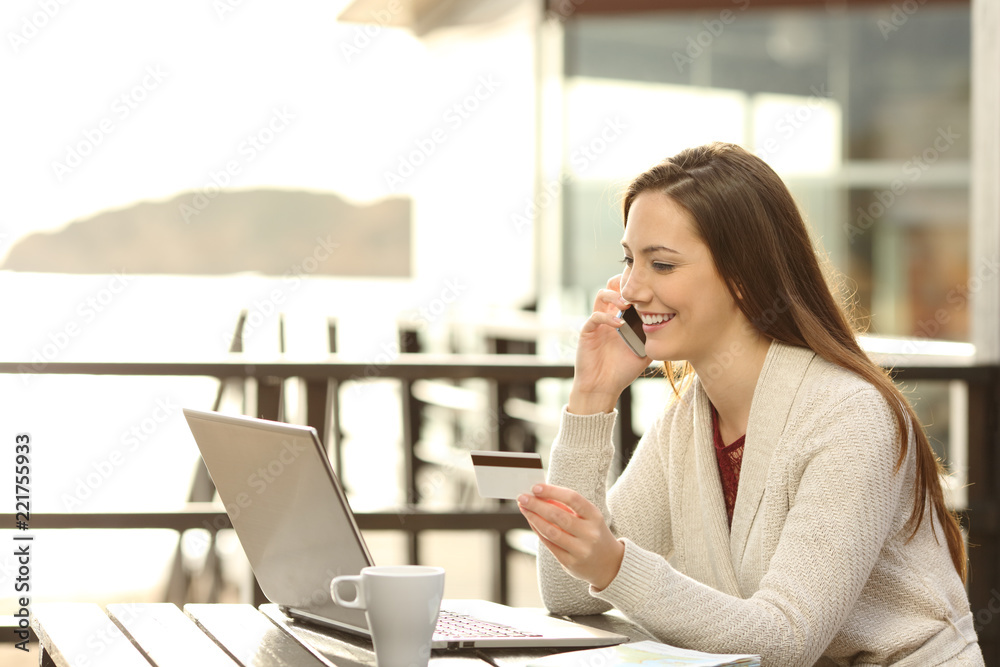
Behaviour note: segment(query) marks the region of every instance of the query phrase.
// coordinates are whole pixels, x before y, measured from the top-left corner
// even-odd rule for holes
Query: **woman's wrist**
[[[625,544],[620,540],[616,540],[614,548],[609,550],[611,557],[604,576],[601,580],[594,582],[590,582],[597,592],[603,591],[613,582],[621,568],[625,553]]]
[[[589,415],[605,413],[611,413],[617,406],[618,394],[611,394],[591,392],[584,392],[573,389],[571,389],[567,405],[567,411],[572,414],[577,415]]]

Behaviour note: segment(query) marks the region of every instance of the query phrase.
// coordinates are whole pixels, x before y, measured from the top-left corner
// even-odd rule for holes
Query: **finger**
[[[554,534],[552,530],[553,524],[536,512],[529,508],[523,505],[519,505],[519,509],[534,532],[540,537],[550,541],[549,536]]]
[[[541,544],[550,551],[555,558],[566,568],[571,562],[572,557],[569,552],[540,534],[539,535],[536,530],[535,534]]]
[[[562,500],[530,494],[522,494],[518,499],[518,504],[534,513],[546,522],[562,531],[577,537],[581,530],[581,522],[585,520],[582,515],[571,506]],[[587,501],[573,491],[549,485],[537,485],[533,489],[538,489],[548,486],[555,489],[566,491],[576,496],[585,504],[589,504]]]
[[[539,499],[556,502],[566,507],[579,517],[584,519],[602,517],[596,506],[575,490],[551,484],[537,484],[532,489],[534,496]]]
[[[535,530],[535,534],[540,544],[545,547],[562,566],[568,572],[572,575],[571,566],[573,560],[571,554],[557,544],[549,540]]]
[[[595,521],[583,518],[570,508],[558,501],[534,498],[527,501],[531,506],[522,506],[523,510],[534,513],[533,529],[541,536],[560,546],[575,558],[586,551],[586,546],[597,534]]]
[[[536,498],[536,500],[553,505],[565,512],[576,514],[571,508],[564,504],[558,501],[546,498]]]
[[[624,320],[617,316],[617,310],[613,311],[595,311],[585,322],[580,333],[587,333],[596,331],[604,325],[607,325],[617,329],[624,324]]]
[[[532,530],[541,541],[561,560],[564,554],[568,556],[568,551],[556,541],[564,537],[565,533],[536,513],[524,506],[519,506],[520,511],[527,521]],[[555,536],[555,540],[550,538]]]
[[[531,512],[547,525],[542,527],[546,535],[554,535],[547,527],[552,526],[560,531],[572,534],[575,530],[574,522],[579,520],[579,516],[569,507],[559,502],[546,499],[542,499],[529,495],[523,495],[518,498],[518,504],[521,510]]]
[[[617,289],[604,289],[598,291],[595,301],[595,311],[606,310],[609,308],[617,310],[622,310],[630,305],[630,302],[623,297]]]
[[[534,506],[542,512],[537,511],[520,504],[520,510],[537,536],[547,544],[560,561],[573,558],[572,554],[577,547],[579,540],[574,535],[558,523],[562,521],[577,520],[575,516],[564,510],[558,510],[554,521],[543,515],[544,511],[550,511],[552,506],[547,503],[536,501]]]

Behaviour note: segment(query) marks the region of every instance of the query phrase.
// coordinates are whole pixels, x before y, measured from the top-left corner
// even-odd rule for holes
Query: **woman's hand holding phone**
[[[606,289],[600,290],[595,300],[593,312],[581,329],[576,355],[574,379],[569,398],[568,411],[574,414],[592,414],[612,411],[622,391],[644,371],[652,360],[648,357],[640,357],[630,349],[618,332],[618,326],[629,326],[617,317],[618,312],[631,307],[620,295],[620,276],[615,276],[608,281]]]

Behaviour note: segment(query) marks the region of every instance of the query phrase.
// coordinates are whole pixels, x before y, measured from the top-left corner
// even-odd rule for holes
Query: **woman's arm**
[[[564,412],[561,427],[552,450],[549,468],[549,484],[575,490],[592,505],[598,528],[609,527],[614,537],[626,536],[647,548],[666,555],[670,552],[670,523],[665,473],[660,456],[660,421],[655,422],[642,438],[629,464],[609,493],[605,489],[614,450],[611,438],[616,414],[581,417]],[[601,613],[610,609],[611,605],[591,595],[588,582],[569,573],[552,554],[549,548],[539,548],[538,573],[543,602],[551,612],[563,614],[582,614]],[[531,522],[534,518],[527,506],[522,508]],[[611,548],[623,549],[624,543],[616,540]]]
[[[615,407],[622,391],[646,369],[651,359],[637,357],[620,338],[616,329],[624,323],[617,316],[618,311],[629,306],[620,293],[620,274],[609,279],[605,288],[596,294],[591,315],[581,329],[577,345],[573,382],[549,463],[549,483],[579,490],[600,507],[593,513],[600,518],[603,538],[612,538],[602,519],[609,516],[605,501],[605,490],[608,471],[613,456],[612,431],[616,414]],[[606,612],[611,606],[595,599],[586,591],[586,584],[566,572],[550,552],[544,537],[540,535],[543,547],[539,549],[538,574],[543,599],[550,612],[584,614]],[[522,511],[531,524],[532,515],[521,505]],[[614,544],[612,548],[620,549],[622,545]]]

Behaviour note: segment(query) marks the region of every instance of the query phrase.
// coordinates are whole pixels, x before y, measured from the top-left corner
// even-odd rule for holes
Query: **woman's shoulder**
[[[838,365],[824,358],[811,349],[778,343],[774,343],[769,357],[773,358],[768,373],[772,382],[796,382],[795,393],[797,397],[820,401],[832,406],[853,399],[863,400],[870,399],[878,401],[882,394],[876,386],[857,372]]]
[[[896,419],[888,399],[877,386],[854,370],[844,368],[805,348],[796,348],[787,355],[785,368],[780,370],[791,375],[796,384],[792,395],[788,397],[786,430],[801,435],[832,430],[869,431],[889,446],[896,441]],[[792,359],[795,363],[787,364]]]

